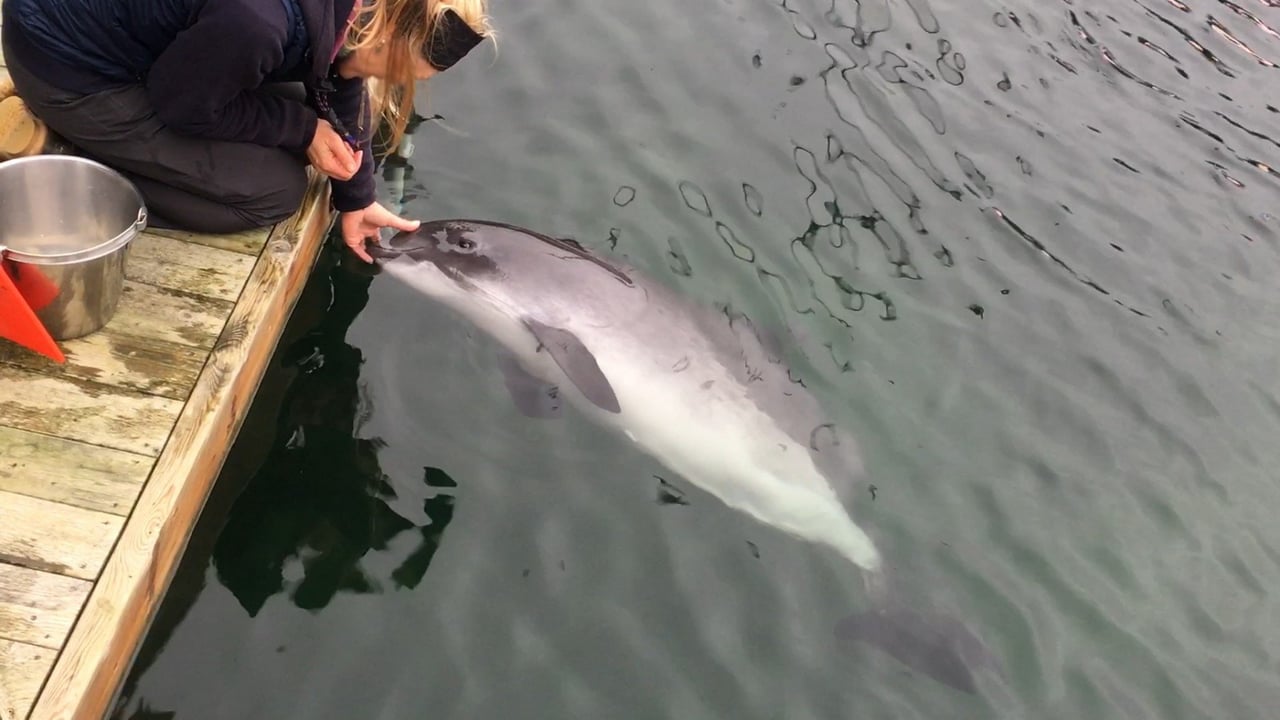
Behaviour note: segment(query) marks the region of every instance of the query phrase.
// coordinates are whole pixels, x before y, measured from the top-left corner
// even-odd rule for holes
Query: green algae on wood
[[[245,280],[257,260],[253,256],[156,235],[144,233],[133,241],[126,264],[126,275],[129,279],[153,285],[172,288],[207,297],[232,301],[239,296]]]
[[[183,405],[181,401],[133,392],[104,385],[63,377],[54,377],[0,365],[0,423],[13,428],[55,436],[151,456],[158,455]]]

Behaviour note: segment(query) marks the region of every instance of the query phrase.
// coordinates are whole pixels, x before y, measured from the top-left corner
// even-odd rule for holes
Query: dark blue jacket
[[[88,93],[135,82],[145,86],[158,118],[176,132],[209,138],[253,143],[303,152],[313,139],[319,116],[311,105],[257,90],[266,83],[301,80],[312,95],[327,87],[329,101],[340,120],[353,132],[362,127],[363,165],[351,181],[332,183],[333,206],[341,211],[363,208],[375,199],[369,117],[361,78],[345,80],[334,73],[330,62],[339,31],[344,28],[355,0],[5,0],[0,4],[14,59],[49,83],[70,92]]]

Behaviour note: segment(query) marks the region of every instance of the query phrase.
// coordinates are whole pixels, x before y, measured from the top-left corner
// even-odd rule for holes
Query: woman
[[[380,228],[413,230],[418,224],[394,215],[375,200],[369,102],[365,79],[378,78],[387,91],[381,107],[396,146],[413,106],[414,84],[450,67],[492,33],[483,0],[366,0],[362,7],[353,0],[4,0],[0,4],[3,51],[16,91],[32,114],[83,153],[127,175],[144,195],[154,225],[214,233],[233,232],[278,223],[298,210],[306,185],[306,163],[331,178],[331,199],[347,246],[368,263],[364,240],[377,239]]]

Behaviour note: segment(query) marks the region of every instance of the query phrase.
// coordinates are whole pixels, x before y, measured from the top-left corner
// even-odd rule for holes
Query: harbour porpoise
[[[568,240],[497,222],[453,219],[428,222],[369,247],[378,269],[448,307],[494,338],[508,353],[501,363],[514,404],[528,416],[558,416],[563,399],[596,421],[621,432],[664,465],[733,508],[786,533],[829,548],[861,569],[872,595],[871,608],[843,619],[835,626],[836,637],[877,647],[908,667],[969,694],[976,691],[975,671],[984,665],[999,670],[999,662],[959,620],[909,609],[887,592],[881,553],[866,532],[853,521],[843,504],[865,473],[855,440],[827,416],[818,400],[796,379],[766,338],[744,315],[691,302],[633,268]]]

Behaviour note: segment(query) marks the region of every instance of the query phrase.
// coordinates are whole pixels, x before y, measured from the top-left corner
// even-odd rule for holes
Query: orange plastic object
[[[59,363],[65,363],[65,357],[60,348],[37,317],[31,306],[4,266],[0,263],[0,337],[4,337],[41,354]],[[54,287],[52,296],[48,293],[49,287],[44,287],[42,293],[37,282],[37,292],[36,299],[40,307],[52,300],[57,291]],[[42,277],[38,279],[48,285],[48,281]],[[28,276],[35,276],[35,273],[23,273]]]
[[[5,263],[4,269],[8,272],[9,277],[33,311],[39,312],[56,298],[59,292],[58,287],[50,280],[35,266],[30,265],[24,266],[13,263]]]

